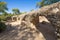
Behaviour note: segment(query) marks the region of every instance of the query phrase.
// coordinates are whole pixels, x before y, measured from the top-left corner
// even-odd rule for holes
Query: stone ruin
[[[39,29],[40,24],[42,23],[42,24],[46,24],[47,23],[47,24],[51,24],[52,25],[52,27],[50,26],[49,29],[46,30],[49,31],[47,34],[51,35],[51,37],[54,37],[51,40],[57,40],[57,38],[60,38],[60,2],[57,2],[57,3],[51,4],[52,5],[44,6],[44,7],[42,7],[36,11],[32,11],[32,12],[30,12],[24,16],[22,19],[22,21],[24,21],[27,22],[28,27],[32,23],[34,26]],[[39,19],[39,16],[43,16],[47,18],[49,22],[45,22],[44,20],[43,22],[39,22],[40,19]],[[56,39],[54,39],[55,37]],[[48,28],[48,27],[45,27]],[[52,36],[52,35],[54,35]],[[43,18],[42,19],[43,19]],[[40,24],[39,24],[40,23]],[[44,29],[43,29],[44,30]],[[53,29],[54,29],[54,30]],[[49,33],[50,33],[50,34]],[[56,36],[57,35],[57,36]]]
[[[19,26],[17,26],[18,29],[17,29],[18,32],[17,33],[18,34],[17,39],[14,40],[17,40],[18,39],[18,40],[56,40],[59,39],[60,40],[59,38],[60,38],[60,2],[55,3],[47,6],[42,7],[39,9],[35,11],[30,12],[26,14],[24,14],[18,17],[20,17],[20,21],[19,22],[22,22],[19,24]],[[13,40],[13,37],[12,37]],[[18,22],[17,22],[18,23]],[[19,30],[19,31],[18,30]],[[42,35],[43,35],[43,36]],[[14,37],[15,38],[15,37]],[[11,38],[10,38],[11,39]]]
[[[6,21],[10,21],[11,23],[11,21],[14,22],[20,20],[20,19],[19,15],[15,15],[11,17],[7,17],[6,20]]]

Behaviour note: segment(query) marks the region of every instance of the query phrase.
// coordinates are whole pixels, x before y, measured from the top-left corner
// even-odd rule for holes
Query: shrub
[[[0,32],[4,31],[6,28],[6,27],[5,23],[1,22],[0,23]]]
[[[1,21],[5,21],[6,19],[6,17],[4,16],[0,16]]]

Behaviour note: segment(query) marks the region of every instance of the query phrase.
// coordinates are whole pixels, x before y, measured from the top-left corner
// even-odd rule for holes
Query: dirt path
[[[22,26],[21,25],[17,25],[17,24],[13,26],[13,25],[11,26],[11,25],[8,25],[7,30],[1,33],[0,33],[0,40],[56,40],[56,39],[54,39],[54,37],[53,38],[47,33],[47,30],[45,30],[46,28],[43,27],[46,26],[46,25],[43,26],[41,23],[40,26],[39,30],[36,30],[37,29],[31,28],[31,27],[26,27],[26,25]],[[16,23],[16,22],[15,22]],[[44,30],[43,29],[44,29]],[[40,32],[41,31],[41,32]],[[51,38],[51,39],[50,39]]]
[[[0,40],[40,40],[41,39],[42,40],[42,37],[43,37],[42,34],[41,34],[36,30],[32,28],[28,27],[26,27],[26,24],[24,27],[19,25],[13,25],[15,26],[8,25],[7,30],[3,31],[5,32],[0,33]],[[41,37],[39,37],[40,34],[41,36]],[[38,35],[38,34],[39,34],[39,35]]]
[[[54,30],[51,25],[51,24],[48,23],[44,24],[40,23],[36,26],[38,27],[33,26],[29,27],[23,23],[24,24],[20,25],[20,21],[16,21],[18,22],[10,22],[12,23],[8,22],[6,23],[7,27],[7,28],[4,32],[0,33],[0,40],[57,40],[54,34],[51,34]],[[41,21],[42,23],[43,18]],[[40,19],[41,19],[41,18],[40,17]],[[44,21],[45,21],[45,20],[44,19]],[[47,20],[46,19],[46,21],[47,21]]]

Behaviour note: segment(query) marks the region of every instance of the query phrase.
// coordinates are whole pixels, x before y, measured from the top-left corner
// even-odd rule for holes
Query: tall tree
[[[34,11],[34,9],[31,9],[31,11]]]
[[[12,10],[14,14],[20,14],[20,13],[19,9],[15,8],[12,9]]]
[[[6,12],[4,11],[8,10],[6,2],[1,2],[0,0],[0,12]]]
[[[9,13],[5,12],[1,15],[7,16],[8,14]]]
[[[37,2],[37,3],[36,7],[40,7],[39,8],[45,5],[45,3],[44,5],[45,0],[40,1],[42,2]]]
[[[37,2],[37,5],[35,6],[39,7],[39,8],[44,6],[47,5],[58,2],[59,1],[60,1],[60,0],[43,0],[41,2]]]

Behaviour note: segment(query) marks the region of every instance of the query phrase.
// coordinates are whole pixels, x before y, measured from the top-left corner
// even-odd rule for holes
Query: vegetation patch
[[[1,22],[0,23],[0,33],[6,29],[6,27],[5,23]]]

